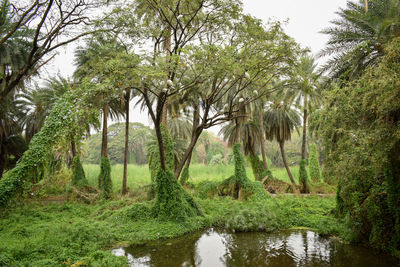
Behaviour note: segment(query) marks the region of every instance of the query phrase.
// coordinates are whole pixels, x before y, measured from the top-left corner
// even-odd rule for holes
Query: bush
[[[319,161],[318,153],[316,144],[311,144],[310,148],[309,159],[309,164],[310,178],[313,183],[317,183],[321,181],[321,175]]]
[[[100,168],[101,168],[100,174],[101,188],[101,197],[107,199],[111,198],[112,190],[111,170],[110,160],[106,157],[102,157],[101,162]]]
[[[77,186],[79,187],[83,187],[89,184],[85,176],[85,174],[83,168],[81,164],[79,155],[78,155],[73,158],[72,167],[73,171],[72,176],[72,184]]]
[[[214,165],[225,165],[225,161],[222,154],[215,154],[217,155],[213,155],[209,163],[209,164],[213,166]]]

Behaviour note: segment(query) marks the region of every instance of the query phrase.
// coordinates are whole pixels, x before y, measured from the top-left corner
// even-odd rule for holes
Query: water
[[[319,237],[315,232],[304,230],[292,230],[269,233],[256,232],[252,233],[230,233],[210,229],[209,231],[190,234],[177,238],[151,242],[145,245],[114,249],[112,253],[118,256],[127,256],[130,266],[140,267],[149,266],[155,267],[198,266],[216,267],[223,266],[310,266],[348,266],[357,267],[372,266],[381,267],[400,266],[399,261],[388,255],[380,254],[374,250],[363,247],[343,244],[336,239]]]

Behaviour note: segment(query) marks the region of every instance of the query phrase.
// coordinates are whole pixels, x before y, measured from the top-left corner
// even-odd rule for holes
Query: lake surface
[[[324,238],[311,231],[305,230],[289,230],[272,233],[255,232],[251,233],[231,233],[211,229],[204,232],[193,233],[177,238],[150,242],[145,245],[120,248],[112,250],[113,254],[119,256],[127,256],[130,266],[140,267],[149,266],[159,267],[196,266],[216,267],[221,266],[301,266],[346,266],[359,267],[370,266],[379,267],[400,266],[399,261],[389,255],[381,254],[374,250],[364,247],[344,244],[333,238]]]

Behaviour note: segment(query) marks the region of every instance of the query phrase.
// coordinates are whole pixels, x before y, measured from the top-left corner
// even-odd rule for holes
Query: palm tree
[[[5,87],[8,82],[14,79],[14,78],[24,67],[28,58],[31,45],[29,42],[29,37],[33,35],[33,32],[24,26],[19,28],[13,35],[0,45],[0,94],[5,92]],[[10,10],[11,6],[8,0],[3,0],[0,4],[0,35],[4,36],[16,23]],[[17,85],[11,93],[14,94],[16,90],[18,90],[24,87],[24,81],[36,72],[34,67],[30,74]]]
[[[71,83],[65,78],[59,75],[47,79],[43,87],[38,87],[34,90],[28,91],[18,95],[17,96],[24,105],[28,110],[24,121],[25,127],[25,134],[26,142],[29,143],[31,139],[36,133],[40,131],[41,127],[44,125],[44,121],[49,114],[55,102],[65,94],[71,87]]]
[[[1,179],[4,170],[9,167],[19,159],[27,148],[26,142],[22,136],[23,124],[23,120],[25,115],[25,111],[21,107],[18,100],[15,100],[13,95],[8,95],[4,101],[0,102],[0,177]]]
[[[303,55],[300,59],[299,63],[296,67],[296,74],[297,86],[290,88],[286,90],[284,99],[285,99],[290,103],[294,103],[296,107],[303,111],[303,126],[301,153],[301,160],[306,159],[307,127],[308,117],[311,113],[321,102],[321,96],[318,90],[318,86],[319,76],[316,72],[316,65],[313,57],[307,55]]]
[[[262,146],[262,139],[260,133],[260,124],[253,120],[249,120],[243,123],[237,124],[232,121],[222,127],[219,134],[223,136],[228,145],[232,147],[236,143],[240,142],[244,150],[244,154],[248,157],[251,164],[254,175],[257,180],[262,180],[265,176],[263,171],[267,170],[263,165],[259,159],[257,155],[257,148]],[[260,170],[258,162],[262,165]],[[264,129],[263,131],[262,138],[264,135]],[[239,135],[241,139],[239,141]]]
[[[334,79],[343,78],[341,79],[358,78],[366,67],[376,65],[385,53],[384,48],[393,38],[397,37],[400,27],[400,2],[397,0],[372,0],[368,3],[360,1],[359,3],[348,1],[346,9],[340,9],[337,13],[340,18],[330,22],[334,25],[321,32],[330,36],[326,48],[319,53],[320,56],[334,56],[323,66],[323,70],[330,72],[330,77]]]
[[[300,116],[298,112],[289,105],[285,103],[276,102],[271,104],[269,106],[264,114],[264,122],[266,130],[265,134],[267,139],[271,141],[276,140],[279,144],[283,162],[287,171],[289,178],[295,187],[296,184],[290,170],[286,159],[284,147],[285,141],[290,140],[293,130],[297,128],[300,124]]]
[[[79,47],[75,52],[75,65],[78,67],[74,74],[75,77],[78,81],[84,78],[90,78],[95,82],[101,83],[105,78],[106,74],[102,73],[99,74],[98,66],[98,62],[104,62],[105,60],[113,58],[116,54],[126,51],[124,47],[113,38],[109,38],[106,36],[98,36],[90,40],[89,40],[85,48]],[[109,118],[114,119],[119,119],[124,112],[124,100],[121,99],[120,96],[115,94],[113,88],[108,88],[95,96],[100,100],[97,102],[101,103],[103,119],[102,135],[101,156],[102,157],[108,158],[107,147],[108,149],[108,140],[107,133],[108,125],[107,123]],[[101,181],[99,176],[98,185],[100,189]]]

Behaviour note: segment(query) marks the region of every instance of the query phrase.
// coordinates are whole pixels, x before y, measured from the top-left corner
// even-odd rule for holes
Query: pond
[[[378,267],[399,266],[399,261],[389,255],[381,254],[374,250],[364,247],[344,244],[333,238],[322,237],[314,232],[306,230],[289,230],[272,233],[255,232],[247,233],[229,233],[225,231],[211,229],[204,232],[193,233],[177,238],[150,242],[145,245],[113,249],[112,254],[119,256],[127,256],[130,266],[140,267],[145,266],[163,267],[174,266],[210,266],[214,267],[223,266],[350,266],[354,267],[374,266]]]

